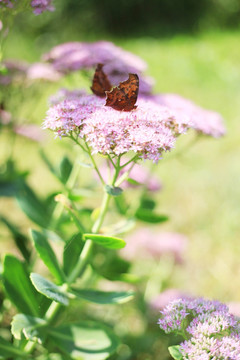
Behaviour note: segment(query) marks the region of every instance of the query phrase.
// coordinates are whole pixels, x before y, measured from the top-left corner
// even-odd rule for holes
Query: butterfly
[[[137,74],[129,74],[128,80],[121,82],[118,86],[113,88],[107,76],[103,70],[103,64],[99,63],[95,71],[92,84],[91,89],[95,95],[102,97],[106,97],[106,101],[105,106],[109,106],[116,110],[123,111],[130,111],[137,108],[135,104],[137,100],[139,88],[139,78]]]
[[[91,88],[92,92],[96,95],[100,97],[105,97],[106,95],[105,91],[110,91],[112,88],[112,86],[107,76],[102,69],[103,68],[103,64],[98,63],[95,71]]]
[[[107,97],[105,106],[109,106],[116,110],[123,111],[130,111],[137,108],[135,104],[137,100],[139,88],[139,78],[137,74],[133,74],[131,73],[130,72],[129,77],[126,81],[122,82],[116,87],[115,87],[110,91],[106,91],[106,95]]]

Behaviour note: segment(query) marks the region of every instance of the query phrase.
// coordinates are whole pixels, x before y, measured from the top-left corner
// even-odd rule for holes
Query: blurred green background
[[[4,44],[4,58],[22,59],[30,62],[39,61],[41,55],[55,45],[65,41],[85,41],[108,40],[142,57],[148,64],[148,74],[156,79],[155,92],[166,92],[177,93],[190,99],[202,106],[220,112],[226,120],[227,134],[222,139],[203,138],[192,146],[188,147],[194,136],[191,132],[179,138],[176,150],[164,157],[155,168],[164,185],[163,191],[158,194],[159,202],[159,210],[170,215],[170,221],[161,226],[160,230],[179,231],[189,236],[189,244],[186,256],[186,264],[175,272],[172,285],[193,294],[218,299],[225,302],[240,301],[239,279],[240,273],[240,204],[240,168],[239,161],[240,155],[239,140],[240,122],[239,118],[240,108],[240,33],[239,26],[240,4],[239,0],[205,0],[197,2],[192,0],[179,1],[155,0],[121,0],[117,2],[108,0],[61,0],[55,1],[56,11],[36,17],[32,14],[18,14]],[[18,137],[14,149],[14,156],[22,170],[31,169],[30,182],[41,195],[58,187],[45,168],[38,154],[38,145],[23,138]],[[40,125],[47,109],[47,98],[63,85],[80,88],[86,84],[78,74],[74,74],[71,78],[45,88],[20,105],[21,117]],[[13,200],[0,199],[0,207],[9,215],[11,219],[27,229],[30,225]],[[49,137],[44,149],[54,161],[58,161],[65,152],[71,153],[71,148],[62,141]],[[6,156],[9,139],[4,132],[0,137],[0,151],[1,161]],[[2,241],[7,237],[4,228],[1,232],[1,253],[11,249],[11,242]]]

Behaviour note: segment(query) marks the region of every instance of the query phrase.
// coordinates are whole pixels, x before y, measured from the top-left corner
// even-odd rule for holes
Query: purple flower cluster
[[[28,82],[39,80],[54,82],[60,80],[61,74],[55,70],[51,64],[42,63],[40,62],[29,64],[25,62],[16,60],[5,60],[2,64],[5,68],[4,72],[0,73],[0,85],[11,85]]]
[[[126,248],[122,249],[121,253],[125,258],[130,259],[136,259],[137,257],[144,258],[148,257],[158,259],[165,255],[171,256],[176,263],[181,263],[186,249],[187,242],[187,238],[183,235],[178,233],[170,232],[160,232],[154,233],[147,228],[142,228],[135,232],[127,238],[127,243]]]
[[[84,69],[90,69],[95,68],[98,63],[104,64],[104,71],[107,75],[111,83],[115,86],[119,84],[119,82],[126,80],[129,73],[138,73],[140,80],[140,87],[139,89],[140,93],[148,94],[152,92],[152,87],[154,83],[152,78],[144,76],[143,73],[147,67],[146,63],[139,57],[118,47],[111,42],[103,41],[99,41],[94,43],[76,42],[71,42],[62,44],[55,47],[48,53],[43,56],[44,61],[51,62],[56,70],[63,73]]]
[[[166,333],[175,332],[185,334],[186,340],[180,344],[180,350],[183,360],[214,360],[224,360],[228,359],[235,360],[240,360],[240,332],[239,319],[230,314],[227,306],[217,301],[205,300],[201,298],[197,299],[185,298],[180,298],[167,305],[161,313],[161,317],[158,322],[160,326]]]
[[[27,78],[30,80],[42,80],[54,82],[59,80],[61,78],[61,74],[54,69],[51,64],[50,64],[38,62],[36,63],[34,63],[29,66],[26,72]]]
[[[45,11],[54,11],[55,9],[53,5],[52,4],[52,0],[29,0],[29,5],[27,5],[27,1],[25,2],[21,1],[17,2],[16,0],[0,0],[0,8],[6,8],[18,10],[24,10],[24,9],[26,5],[28,6],[30,5],[33,10],[33,13],[37,15],[38,15]]]
[[[182,356],[183,360],[240,360],[240,336],[237,334],[233,334],[225,336],[218,338],[212,337],[208,337],[201,335],[197,338],[191,338],[190,340],[186,341],[180,345],[180,349]]]
[[[32,0],[31,2],[31,6],[33,9],[33,13],[37,15],[38,15],[45,11],[54,11],[55,9],[53,5],[52,4],[52,0]]]
[[[166,106],[175,111],[180,115],[180,114],[184,117],[188,117],[192,124],[192,128],[198,132],[203,134],[212,136],[217,138],[225,134],[225,129],[222,117],[217,113],[213,111],[206,110],[196,105],[192,102],[178,95],[172,94],[162,94],[154,96],[155,101],[161,105]]]
[[[161,157],[162,153],[173,148],[178,135],[186,131],[189,124],[182,124],[182,119],[178,119],[177,114],[172,112],[167,107],[161,106],[148,99],[144,98],[139,98],[137,109],[127,112],[118,111],[105,106],[105,100],[94,95],[80,95],[74,99],[69,92],[70,98],[66,97],[63,101],[53,106],[48,110],[43,127],[52,130],[61,137],[70,135],[73,131],[78,133],[79,137],[84,139],[92,149],[92,154],[97,153],[119,155],[132,151],[136,153],[140,158],[147,159],[157,162]],[[177,125],[172,129],[173,123]]]
[[[5,72],[0,73],[0,85],[10,85],[14,83],[18,83],[23,81],[25,78],[28,65],[26,62],[15,60],[7,60],[2,63],[2,65],[5,69],[4,68]]]
[[[5,8],[3,7],[12,8],[14,7],[14,4],[12,0],[0,0],[0,8]]]

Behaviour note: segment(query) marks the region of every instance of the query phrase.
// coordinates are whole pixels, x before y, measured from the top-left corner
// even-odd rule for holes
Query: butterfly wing
[[[103,64],[98,64],[94,74],[93,80],[91,88],[92,92],[96,95],[100,97],[104,97],[106,96],[105,91],[110,91],[112,87],[112,86],[109,81],[107,76],[102,69],[103,68]]]
[[[105,106],[109,106],[116,110],[123,111],[130,111],[137,108],[135,104],[137,100],[139,88],[139,79],[137,74],[129,74],[129,78],[125,81],[120,83],[117,87],[113,88],[112,91],[107,91],[106,94],[107,95],[106,102]]]

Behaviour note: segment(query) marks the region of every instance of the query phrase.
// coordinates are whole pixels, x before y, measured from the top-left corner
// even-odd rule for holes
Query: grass
[[[240,124],[239,118],[240,108],[240,54],[238,50],[240,37],[240,33],[204,33],[196,37],[178,36],[168,39],[141,38],[137,39],[117,39],[116,43],[126,49],[141,56],[149,65],[148,74],[156,79],[155,91],[177,93],[193,100],[201,106],[219,111],[226,119],[227,135],[220,139],[204,138],[182,152],[181,156],[175,156],[191,142],[193,134],[188,134],[179,139],[176,150],[166,156],[155,168],[164,185],[164,189],[159,195],[159,210],[170,215],[171,220],[159,230],[181,231],[189,236],[189,242],[185,266],[178,270],[174,276],[173,283],[180,288],[191,293],[225,301],[239,301],[240,295],[239,279],[240,271],[239,261],[240,251],[239,239],[240,233],[240,188],[239,184],[240,174],[239,160],[240,156],[239,138]],[[39,158],[37,148],[35,144],[18,139],[16,144],[15,155],[19,162],[21,168],[34,170],[30,180],[41,195],[48,189],[56,187],[56,184],[48,174]],[[13,35],[6,47],[6,57],[17,57],[18,52],[21,58],[31,61],[38,61],[42,48],[17,34]],[[44,148],[54,160],[59,160],[65,149],[62,142],[49,139]],[[33,111],[36,122],[40,123],[46,109],[46,93],[37,104],[38,111]],[[9,208],[8,213],[19,214],[12,202],[0,200],[2,205]],[[2,136],[1,153],[7,145],[6,136]],[[73,80],[76,86],[81,87],[81,78]],[[30,105],[34,110],[36,103],[36,97]]]

